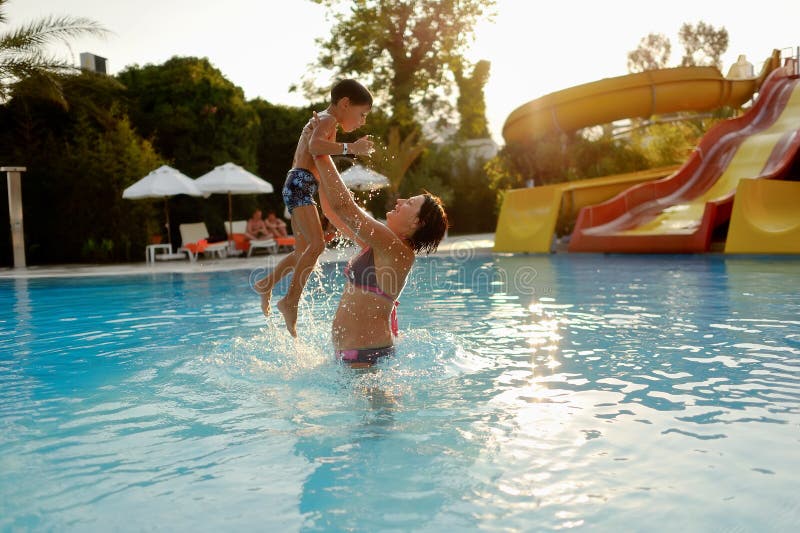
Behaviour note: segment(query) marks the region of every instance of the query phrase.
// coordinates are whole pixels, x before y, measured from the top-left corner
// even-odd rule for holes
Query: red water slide
[[[800,82],[788,66],[774,70],[765,82],[753,107],[742,116],[719,123],[708,131],[684,165],[673,174],[663,179],[634,186],[606,202],[582,209],[570,240],[569,251],[581,252],[668,253],[687,253],[708,251],[713,230],[729,219],[734,195],[739,178],[773,178],[782,176],[790,167],[800,148],[800,116],[795,118]],[[739,150],[747,139],[761,134],[764,139],[748,143],[747,150]],[[786,108],[791,98],[793,103],[791,113]]]

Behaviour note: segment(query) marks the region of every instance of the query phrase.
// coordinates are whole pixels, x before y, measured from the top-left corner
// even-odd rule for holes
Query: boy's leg
[[[292,336],[296,336],[297,306],[305,284],[318,259],[325,247],[319,216],[315,205],[307,205],[294,208],[292,215],[292,226],[296,235],[302,235],[305,241],[305,248],[299,253],[294,269],[294,274],[289,288],[286,295],[278,304],[278,308],[284,316],[287,328]]]
[[[307,244],[307,242],[299,228],[292,222],[292,227],[295,238],[295,245],[294,250],[285,256],[274,268],[269,274],[254,284],[254,288],[261,294],[271,291],[274,286],[290,271],[294,268],[297,260]]]
[[[276,284],[292,270],[295,268],[298,259],[302,252],[307,247],[307,242],[298,228],[293,224],[293,230],[295,237],[295,247],[293,251],[285,256],[275,267],[269,274],[254,284],[254,288],[261,296],[261,308],[265,316],[268,316],[270,311],[270,300],[272,290]]]

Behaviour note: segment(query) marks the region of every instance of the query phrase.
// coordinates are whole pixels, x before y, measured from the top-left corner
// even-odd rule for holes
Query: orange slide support
[[[788,171],[800,147],[800,79],[793,75],[791,65],[773,71],[766,80],[753,107],[742,116],[719,123],[704,136],[691,156],[677,172],[666,178],[635,186],[604,203],[581,209],[568,249],[576,252],[671,253],[704,252],[709,250],[713,230],[730,218],[732,203],[739,180],[751,178],[780,178]]]

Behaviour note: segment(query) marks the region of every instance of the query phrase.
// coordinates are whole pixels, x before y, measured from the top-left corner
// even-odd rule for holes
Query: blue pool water
[[[298,327],[302,340],[294,343],[275,322],[265,324],[245,271],[208,274],[0,281],[0,530],[137,531],[159,529],[293,531],[536,531],[562,529],[674,531],[788,531],[800,523],[800,260],[781,258],[606,256],[473,256],[421,258],[401,300],[398,355],[369,370],[352,370],[333,361],[328,329],[343,281],[328,264],[310,282]]]

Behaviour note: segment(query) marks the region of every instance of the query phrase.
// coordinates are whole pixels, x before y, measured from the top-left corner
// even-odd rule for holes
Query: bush
[[[86,261],[119,261],[140,260],[155,221],[162,216],[158,202],[123,200],[121,192],[162,163],[149,142],[143,140],[133,131],[126,116],[115,102],[115,95],[119,88],[111,79],[91,74],[66,77],[63,84],[68,109],[39,97],[24,84],[18,86],[11,101],[0,108],[0,119],[10,126],[0,131],[0,159],[26,166],[28,171],[23,175],[23,202],[27,259],[29,264]],[[10,246],[1,246],[3,264],[11,264]],[[8,232],[0,232],[0,243],[9,238]]]
[[[491,180],[484,166],[485,161],[475,159],[470,149],[456,142],[447,144],[434,145],[426,150],[415,165],[407,174],[401,188],[401,196],[412,196],[420,193],[424,189],[440,196],[445,204],[451,226],[450,234],[463,234],[494,231],[496,225],[497,215],[495,192],[491,187]]]

